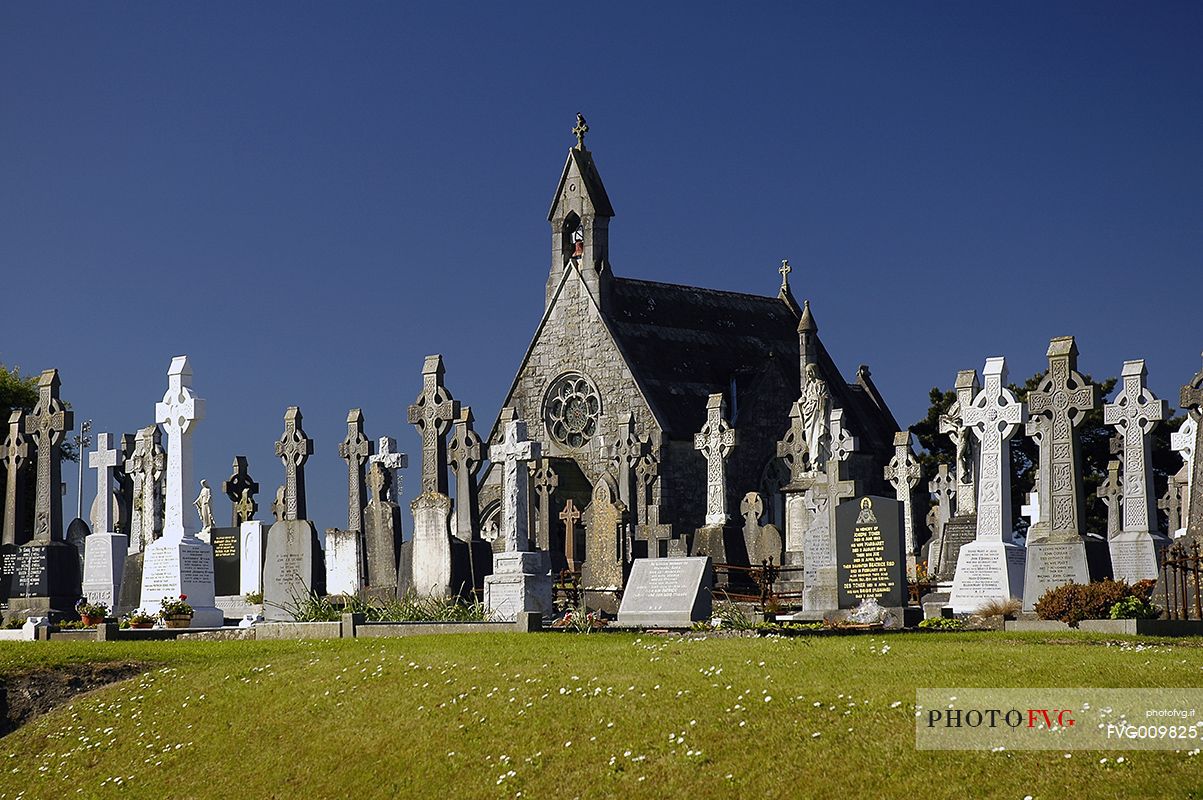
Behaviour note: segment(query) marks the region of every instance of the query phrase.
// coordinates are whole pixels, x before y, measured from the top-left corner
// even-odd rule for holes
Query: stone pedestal
[[[486,578],[484,584],[485,605],[495,619],[514,620],[520,612],[533,612],[548,616],[553,613],[552,584],[548,554],[544,552],[508,552],[494,554],[493,574]]]
[[[242,551],[240,561],[240,593],[244,596],[248,594],[260,594],[263,590],[263,562],[266,549],[266,539],[263,522],[253,520],[241,522],[240,533],[242,541]]]
[[[186,601],[195,611],[190,627],[221,627],[224,615],[215,605],[213,561],[213,551],[211,546],[193,537],[174,538],[165,536],[148,545],[144,554],[140,600],[139,607],[151,614],[157,614],[164,598],[176,598],[182,594],[188,596]]]
[[[364,584],[365,571],[364,566],[363,539],[358,531],[335,529],[326,529],[326,588],[329,595],[357,596]]]
[[[1159,576],[1159,559],[1161,551],[1169,545],[1169,539],[1159,534],[1151,534],[1147,532],[1122,532],[1108,539],[1109,551],[1114,579],[1132,584],[1142,580],[1157,580]]]
[[[985,604],[994,600],[1004,601],[1013,598],[1022,598],[1024,591],[1025,549],[1017,545],[1000,541],[976,541],[964,545],[960,548],[950,600],[954,613],[972,613]]]
[[[1091,541],[1084,537],[1078,537],[1070,541],[1028,541],[1023,600],[1023,611],[1033,611],[1036,603],[1049,590],[1069,583],[1086,584],[1093,578],[1102,579],[1110,574],[1106,544],[1098,539]]]
[[[313,592],[324,594],[325,575],[320,546],[315,527],[307,520],[283,520],[275,522],[268,531],[263,573],[263,599],[265,619],[269,621],[290,621],[294,619],[291,612]]]
[[[128,550],[128,537],[122,534],[104,533],[94,533],[86,539],[83,580],[82,587],[84,596],[92,603],[103,603],[115,611],[119,600],[126,557]]]
[[[709,525],[696,530],[690,548],[690,557],[709,556],[713,563],[745,565],[749,564],[742,528],[729,524],[727,525]],[[590,554],[586,553],[587,561]]]

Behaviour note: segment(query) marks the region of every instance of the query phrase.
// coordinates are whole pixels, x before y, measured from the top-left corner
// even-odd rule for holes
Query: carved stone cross
[[[737,443],[737,435],[724,418],[725,414],[723,393],[710,394],[707,404],[707,421],[694,438],[694,449],[701,451],[707,462],[707,499],[706,526],[723,525],[728,522],[725,460]]]
[[[369,457],[369,463],[379,463],[387,470],[392,482],[392,501],[399,503],[402,494],[403,482],[401,470],[408,468],[408,454],[398,452],[396,439],[385,436],[379,438],[377,452]]]
[[[1124,489],[1120,478],[1121,464],[1120,460],[1111,460],[1108,465],[1107,478],[1099,487],[1096,494],[1104,503],[1108,510],[1107,535],[1110,539],[1120,533],[1123,529],[1121,518],[1121,511]]]
[[[977,540],[1011,542],[1013,533],[1010,484],[1010,440],[1027,418],[1027,408],[1006,387],[1007,370],[1004,357],[988,358],[983,371],[984,389],[977,394],[968,408],[962,408],[962,418],[977,438],[980,448],[977,511]]]
[[[195,484],[192,473],[193,465],[192,435],[196,424],[205,418],[205,401],[193,395],[191,387],[193,373],[187,356],[178,356],[172,360],[168,373],[168,387],[161,402],[156,404],[156,422],[162,425],[168,439],[166,475],[166,495],[163,532],[164,537],[181,538],[195,536],[196,528],[189,514],[185,514],[184,490],[186,486],[189,492]]]
[[[287,409],[285,416],[285,427],[282,437],[275,445],[275,451],[285,468],[283,520],[290,521],[307,519],[304,471],[304,465],[309,457],[314,451],[313,441],[308,438],[302,428],[302,415],[298,407],[292,406]]]
[[[431,355],[426,358],[423,369],[423,390],[416,400],[408,409],[408,422],[416,426],[422,440],[421,491],[448,494],[446,435],[460,412],[459,402],[455,401],[443,385],[444,368],[441,355]]]
[[[260,490],[259,484],[252,479],[248,470],[248,462],[246,456],[239,455],[234,458],[232,467],[233,471],[230,477],[223,482],[222,491],[233,504],[232,521],[232,527],[238,528],[244,522],[253,520],[258,507],[254,497]]]
[[[778,271],[779,271],[782,276],[782,289],[788,289],[788,277],[792,270],[788,260],[782,260],[782,264]]]
[[[907,555],[912,559],[916,551],[915,544],[913,490],[922,476],[921,466],[911,451],[911,435],[909,431],[900,431],[895,433],[894,439],[895,453],[891,460],[884,469],[884,476],[896,490],[896,498],[903,505],[904,523],[904,532]]]
[[[23,501],[25,493],[25,480],[29,455],[29,443],[24,434],[25,410],[17,409],[10,412],[8,431],[2,450],[6,479],[5,509],[3,527],[3,544],[8,545],[18,544],[17,537],[25,535],[25,505]]]
[[[113,470],[119,463],[119,452],[112,444],[112,436],[108,433],[100,433],[97,437],[96,451],[89,453],[88,461],[89,467],[97,470],[97,515],[93,521],[93,533],[114,533],[114,507],[112,502],[114,489]]]
[[[1169,477],[1167,484],[1167,490],[1157,504],[1157,508],[1167,513],[1167,534],[1172,538],[1178,529],[1183,527],[1180,516],[1181,512],[1182,494],[1186,481],[1184,473],[1188,470],[1188,466],[1184,466],[1179,472]]]
[[[1071,540],[1083,534],[1084,517],[1080,451],[1076,429],[1084,420],[1086,412],[1097,408],[1099,404],[1095,389],[1076,371],[1077,349],[1073,336],[1052,338],[1048,351],[1049,369],[1036,390],[1030,391],[1027,399],[1030,416],[1047,419],[1047,428],[1040,445],[1042,453],[1047,449],[1047,471],[1037,477],[1047,482],[1049,539],[1059,541]]]
[[[25,419],[25,432],[33,441],[37,449],[37,460],[34,529],[32,541],[43,544],[63,539],[60,487],[61,483],[61,454],[60,445],[66,432],[73,428],[73,413],[66,409],[59,397],[60,381],[57,370],[51,369],[41,373],[38,386],[39,399],[33,411]]]
[[[455,475],[456,490],[454,535],[462,541],[469,542],[479,534],[479,504],[476,477],[487,454],[487,447],[473,428],[474,419],[470,406],[463,406],[455,420],[448,451],[449,467]]]
[[[364,421],[361,408],[350,409],[347,418],[347,434],[339,446],[339,456],[347,462],[348,470],[348,531],[364,531],[362,514],[365,503],[364,488],[364,465],[372,454],[373,444],[364,434]]]
[[[977,443],[974,436],[967,429],[962,417],[962,409],[970,406],[980,389],[976,370],[963,370],[958,372],[955,387],[957,398],[940,417],[939,430],[951,439],[956,451],[954,470],[958,484],[955,492],[957,514],[975,514],[976,501]]]
[[[1190,475],[1188,482],[1188,498],[1186,506],[1188,536],[1197,539],[1203,537],[1203,458],[1203,400],[1203,370],[1201,370],[1180,390],[1180,406],[1188,411],[1190,420],[1194,422],[1195,434],[1189,463]]]
[[[794,402],[791,408],[789,416],[790,420],[790,426],[783,438],[777,443],[776,454],[789,466],[791,483],[796,484],[807,472],[806,449],[806,433],[803,412],[800,402]]]
[[[1152,491],[1153,483],[1150,434],[1155,425],[1167,417],[1167,404],[1153,395],[1146,386],[1147,371],[1143,360],[1125,361],[1122,373],[1122,387],[1114,402],[1104,406],[1104,422],[1113,426],[1123,438],[1122,530],[1126,532],[1150,532],[1157,529],[1157,520]],[[1114,504],[1108,502],[1111,515],[1115,512]]]
[[[157,425],[151,425],[139,430],[136,436],[133,454],[126,461],[124,467],[133,482],[135,500],[129,547],[131,553],[140,552],[160,535],[162,528],[162,484],[167,462],[166,454],[162,446],[162,433]]]
[[[937,474],[928,484],[929,491],[935,496],[937,503],[937,512],[935,534],[939,536],[952,514],[952,499],[957,493],[959,489],[957,479],[951,475],[947,464],[939,464],[937,468]]]
[[[499,537],[503,540],[505,552],[526,551],[529,547],[529,473],[526,463],[541,457],[541,443],[528,440],[526,422],[515,419],[506,423],[503,443],[490,448],[491,457],[494,462],[502,465],[502,504]]]
[[[585,150],[584,140],[589,128],[582,113],[578,113],[576,118],[577,120],[576,126],[571,130],[577,139],[576,150]]]
[[[573,501],[570,497],[566,502],[562,512],[558,515],[560,520],[564,522],[565,536],[565,554],[569,570],[575,572],[580,570],[580,564],[576,549],[576,530],[577,524],[581,518],[581,513],[575,506]]]
[[[644,443],[637,434],[634,416],[629,410],[617,426],[614,443],[606,449],[605,454],[618,470],[619,500],[629,508],[635,505],[633,498],[636,466],[645,449]]]

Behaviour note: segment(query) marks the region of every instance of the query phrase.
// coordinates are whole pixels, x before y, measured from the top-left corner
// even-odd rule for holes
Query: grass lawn
[[[683,639],[621,634],[469,635],[300,642],[0,643],[0,674],[70,662],[133,659],[149,664],[144,675],[79,698],[7,736],[0,751],[0,798],[142,797],[147,798],[395,798],[794,797],[1025,798],[1203,797],[1203,757],[1182,753],[922,752],[914,750],[914,690],[930,686],[1203,687],[1203,640],[1150,644],[1105,637],[960,633],[779,639]]]

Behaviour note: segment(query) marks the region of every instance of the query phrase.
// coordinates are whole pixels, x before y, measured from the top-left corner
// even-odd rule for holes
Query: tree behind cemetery
[[[1110,453],[1110,440],[1116,431],[1103,423],[1102,404],[1110,400],[1118,379],[1112,377],[1099,382],[1084,374],[1085,379],[1094,385],[1101,401],[1100,408],[1090,412],[1076,430],[1081,443],[1086,532],[1106,534],[1107,508],[1095,493],[1106,477],[1108,461],[1122,457]],[[925,417],[910,428],[924,451],[917,455],[924,469],[925,480],[936,474],[938,464],[954,465],[955,453],[950,437],[939,432],[940,415],[956,400],[955,391],[933,387],[929,393],[929,408]],[[1027,520],[1019,513],[1035,485],[1038,455],[1038,445],[1021,430],[1011,440],[1011,485],[1013,517],[1018,525],[1027,525]],[[1152,458],[1155,498],[1165,493],[1169,478],[1181,467],[1181,459],[1170,448],[1170,434],[1180,427],[1186,417],[1177,415],[1156,426],[1151,435]],[[1029,393],[1037,388],[1044,375],[1043,371],[1020,383],[1007,386],[1019,400],[1026,402]]]

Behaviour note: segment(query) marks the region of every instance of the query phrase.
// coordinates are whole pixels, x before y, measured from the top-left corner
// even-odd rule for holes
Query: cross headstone
[[[136,440],[134,434],[125,433],[121,435],[118,443],[119,459],[117,467],[114,472],[114,480],[116,484],[117,503],[115,525],[118,532],[130,537],[132,528],[134,512],[134,480],[126,471],[124,465],[134,454]]]
[[[848,461],[858,444],[843,423],[844,409],[836,408],[829,412],[826,439],[822,447],[830,452],[823,472],[814,474],[804,480],[801,487],[803,491],[799,500],[809,519],[802,536],[803,589],[803,608],[809,611],[826,611],[838,608],[835,514],[840,503],[860,493],[859,481],[840,479],[841,465]]]
[[[119,452],[112,444],[110,433],[100,433],[97,437],[96,450],[89,454],[89,467],[97,470],[97,486],[96,495],[99,505],[97,514],[93,519],[93,533],[114,533],[113,470],[118,464]]]
[[[249,474],[248,460],[245,456],[239,455],[234,458],[232,467],[233,471],[230,477],[225,480],[222,485],[222,491],[230,500],[233,505],[232,520],[232,527],[240,527],[241,523],[253,520],[258,507],[254,497],[259,491],[259,484],[253,480]]]
[[[67,410],[59,397],[60,381],[57,369],[42,371],[38,386],[39,398],[34,410],[25,417],[25,434],[31,438],[37,450],[36,491],[35,497],[33,542],[44,544],[54,541],[61,541],[63,537],[61,494],[61,454],[60,445],[67,431],[73,428],[73,412]]]
[[[1114,426],[1123,438],[1122,530],[1126,532],[1151,532],[1157,529],[1157,521],[1152,492],[1153,483],[1150,433],[1157,423],[1167,417],[1167,404],[1153,395],[1146,386],[1147,371],[1143,360],[1125,361],[1121,375],[1122,387],[1114,402],[1104,407],[1104,420],[1106,424]],[[1112,504],[1108,503],[1110,509],[1114,511]]]
[[[1167,513],[1167,532],[1172,538],[1183,526],[1181,522],[1181,511],[1182,495],[1186,480],[1185,472],[1189,468],[1184,465],[1177,473],[1169,477],[1167,481],[1167,489],[1157,504],[1158,509]]]
[[[470,542],[479,537],[479,503],[476,477],[487,454],[487,447],[473,428],[474,418],[470,406],[462,406],[453,424],[451,440],[448,447],[448,463],[455,476],[456,491],[454,535],[463,542]],[[536,479],[537,489],[541,483]]]
[[[977,443],[975,438],[968,430],[963,420],[962,409],[969,407],[980,389],[976,370],[963,370],[958,373],[955,386],[957,398],[940,417],[939,430],[951,439],[955,447],[956,511],[958,515],[975,513],[977,460]]]
[[[1197,430],[1197,421],[1192,415],[1188,414],[1176,432],[1171,433],[1170,438],[1171,449],[1178,453],[1184,463],[1181,472],[1183,479],[1179,482],[1180,496],[1179,500],[1181,513],[1179,528],[1186,528],[1189,523],[1189,499],[1192,490],[1193,460]]]
[[[1121,464],[1120,460],[1112,460],[1108,463],[1107,478],[1099,487],[1096,493],[1106,506],[1108,511],[1107,520],[1107,535],[1109,539],[1115,537],[1123,530],[1122,511],[1124,489],[1120,478]]]
[[[408,409],[408,421],[416,426],[422,440],[421,491],[448,494],[446,435],[459,413],[460,407],[443,385],[444,367],[441,355],[431,355],[426,358],[423,369],[423,389],[416,400]]]
[[[403,481],[401,470],[408,468],[408,454],[398,452],[396,439],[386,436],[378,439],[377,452],[369,457],[369,464],[379,463],[386,469],[391,481],[391,499],[399,504],[402,495]]]
[[[124,469],[134,482],[135,510],[131,527],[130,553],[140,552],[163,533],[163,482],[168,458],[162,444],[162,433],[157,425],[151,425],[139,430],[135,437],[135,445],[133,455],[125,461]]]
[[[398,554],[401,543],[399,520],[400,515],[397,505],[388,498],[389,479],[382,464],[375,462],[367,472],[368,500],[364,522],[364,540],[367,553],[368,582],[374,594],[378,594],[383,590],[395,597],[398,583]]]
[[[1077,349],[1073,336],[1052,338],[1048,351],[1049,369],[1035,391],[1030,391],[1027,400],[1030,415],[1043,417],[1048,421],[1047,440],[1040,441],[1042,454],[1047,448],[1047,473],[1038,478],[1048,482],[1049,489],[1047,493],[1050,504],[1046,512],[1049,524],[1049,539],[1059,541],[1071,540],[1082,535],[1084,521],[1080,448],[1076,429],[1083,421],[1087,412],[1097,408],[1099,404],[1095,388],[1076,371]]]
[[[373,452],[372,442],[364,435],[364,421],[361,408],[351,409],[347,417],[347,435],[339,446],[339,454],[348,464],[348,531],[363,531],[363,509],[366,504],[364,482],[364,465]]]
[[[553,546],[552,541],[552,522],[553,518],[552,501],[553,495],[559,484],[559,477],[549,458],[541,458],[529,464],[530,477],[536,498],[537,512],[535,522],[536,550],[551,550]]]
[[[302,428],[302,416],[299,407],[293,406],[287,409],[285,416],[285,427],[282,437],[275,445],[275,453],[281,460],[285,468],[283,521],[307,520],[304,472],[304,465],[309,457],[314,451],[313,441],[308,438]]]
[[[694,438],[694,449],[701,451],[707,462],[707,489],[706,526],[724,526],[730,519],[727,511],[726,459],[737,443],[737,435],[724,418],[725,406],[722,392],[709,395],[707,406],[707,421]]]
[[[23,432],[25,410],[17,409],[10,413],[7,435],[3,447],[3,459],[6,475],[5,509],[3,525],[3,545],[16,545],[23,544],[26,533],[26,524],[25,483],[30,446]]]
[[[564,523],[565,537],[565,555],[569,570],[575,572],[580,571],[580,560],[578,556],[577,539],[577,524],[581,518],[581,512],[575,506],[573,501],[570,497],[558,517]]]
[[[933,507],[934,515],[931,525],[932,537],[928,552],[928,574],[935,575],[940,572],[942,565],[943,546],[945,526],[952,517],[952,501],[959,489],[958,479],[950,473],[949,465],[941,463],[937,467],[937,474],[928,484],[929,491],[935,498],[937,504]]]
[[[777,444],[776,455],[786,463],[790,471],[791,482],[796,483],[807,473],[808,467],[806,456],[806,435],[801,402],[796,402],[792,404],[789,416],[790,420],[790,426],[785,435]]]
[[[205,417],[205,401],[193,395],[191,387],[193,373],[187,356],[178,356],[172,360],[168,373],[168,387],[161,402],[156,404],[156,422],[162,425],[168,438],[166,472],[166,494],[163,531],[163,536],[173,538],[194,537],[197,531],[190,514],[185,513],[184,491],[195,485],[192,474],[193,462],[192,436],[195,426]]]
[[[1203,370],[1201,370],[1180,390],[1180,406],[1186,409],[1195,428],[1195,437],[1191,450],[1190,475],[1188,483],[1187,522],[1188,536],[1195,539],[1203,538],[1203,479],[1203,424],[1199,424],[1203,417]]]
[[[913,498],[913,490],[917,485],[922,476],[921,466],[911,451],[911,435],[909,430],[896,432],[894,438],[895,451],[891,460],[884,469],[884,477],[896,490],[896,499],[903,505],[904,523],[904,538],[908,564],[908,575],[914,575],[914,561],[916,552],[915,521]]]
[[[640,459],[636,466],[638,515],[642,517],[643,522],[638,524],[638,533],[648,544],[648,556],[654,558],[667,555],[668,543],[673,537],[672,525],[660,523],[660,508],[658,491],[660,483],[659,460],[655,453],[649,450]]]
[[[619,423],[616,430],[613,444],[606,448],[604,453],[615,467],[618,475],[619,499],[629,508],[634,507],[635,503],[634,497],[636,474],[635,468],[644,451],[644,443],[637,434],[634,415],[629,410]]]
[[[502,501],[500,537],[504,543],[504,552],[521,552],[529,549],[529,472],[525,464],[541,457],[541,444],[527,439],[527,427],[525,421],[516,419],[506,423],[503,442],[490,448],[492,461],[502,464]]]
[[[1027,409],[1006,386],[1007,371],[1004,357],[987,359],[983,374],[985,388],[977,394],[969,407],[962,409],[963,419],[979,442],[980,458],[977,510],[978,541],[1010,542],[1013,532],[1011,509],[1010,474],[1010,440],[1027,418]]]
[[[623,526],[626,507],[617,498],[612,479],[609,475],[603,475],[594,483],[590,503],[585,512],[585,559],[582,568],[582,586],[599,594],[590,596],[593,602],[604,607],[612,604],[613,596],[608,593],[621,588],[624,579],[625,543],[620,531]]]
[[[761,525],[760,521],[764,514],[764,501],[758,492],[748,492],[741,501],[740,512],[744,522],[744,538],[750,566],[762,565],[767,561],[780,566],[782,562],[783,541],[779,529],[773,525]]]

